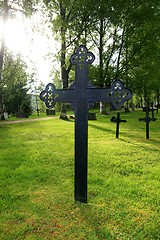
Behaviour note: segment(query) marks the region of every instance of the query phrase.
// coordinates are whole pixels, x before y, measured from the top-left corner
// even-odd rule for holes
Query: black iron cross
[[[116,138],[120,137],[119,136],[119,126],[121,122],[128,122],[126,120],[122,120],[120,117],[120,113],[118,111],[117,116],[118,117],[113,117],[109,120],[112,122],[115,122],[116,124]]]
[[[143,121],[146,122],[146,139],[149,139],[149,123],[151,120],[150,116],[149,115],[150,108],[148,107],[147,106],[145,110],[146,114],[145,118],[139,118],[139,121]]]
[[[146,139],[149,139],[149,125],[150,121],[155,121],[158,119],[154,117],[154,110],[156,109],[153,108],[153,104],[151,108],[149,106],[145,107],[143,111],[147,113],[146,114],[145,118],[139,118],[139,121],[143,121],[146,122]],[[150,110],[152,114],[152,117],[150,118],[149,114]]]
[[[110,89],[104,88],[89,88],[88,77],[88,65],[92,63],[95,58],[93,54],[87,50],[86,46],[80,45],[70,59],[71,64],[75,65],[75,85],[74,89],[56,89],[52,82],[47,85],[45,90],[40,93],[40,99],[45,102],[46,106],[49,108],[53,108],[56,102],[70,102],[74,103],[75,113],[75,193],[74,191],[75,200],[86,203],[87,201],[87,171],[88,165],[87,161],[88,149],[88,102],[95,102],[104,101],[112,103],[113,107],[117,109],[122,107],[123,103],[131,98],[131,92],[126,88],[124,88],[122,81],[118,80],[113,82]]]

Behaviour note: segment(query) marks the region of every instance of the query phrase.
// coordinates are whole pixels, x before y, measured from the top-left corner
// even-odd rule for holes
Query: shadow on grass
[[[92,124],[89,123],[88,126],[101,131],[105,132],[109,132],[115,134],[115,131],[107,128],[102,127]]]
[[[152,150],[153,152],[153,148],[151,147],[149,147],[148,142],[150,145],[151,146],[156,146],[153,144],[157,143],[155,144],[160,144],[160,141],[151,139],[145,139],[139,139],[137,143],[135,142],[130,141],[120,138],[119,139],[119,140],[126,143],[130,143],[135,146],[137,146],[135,147],[139,146],[145,150]],[[145,145],[145,146],[141,144],[142,145],[138,145],[143,142],[143,144],[145,140],[146,140],[147,145]],[[155,153],[156,152],[159,152],[159,149],[154,148]]]
[[[160,140],[151,138],[148,140],[152,143],[160,144]]]
[[[136,133],[134,134],[128,133],[130,132],[124,132],[123,130],[122,136],[120,132],[120,136],[121,135],[118,139],[123,142],[129,143],[133,143],[131,144],[136,146],[140,144],[139,143],[143,142],[148,143],[151,145],[155,145],[154,144],[158,145],[160,144],[160,140],[159,139],[155,139],[151,138],[150,139],[146,139],[144,135],[144,138],[141,138],[137,139]],[[89,127],[105,132],[109,132],[115,135],[116,133],[116,131],[110,129],[106,127],[107,128],[99,126],[92,124],[88,123]],[[141,147],[145,149],[152,150],[154,149],[150,148],[149,147],[147,143],[147,146],[145,146],[141,144]],[[128,139],[123,139],[123,135],[126,138]],[[134,142],[135,138],[137,141],[137,143]],[[159,151],[159,149],[155,149],[155,151]],[[132,140],[133,138],[133,142]]]
[[[98,126],[97,125],[89,124],[89,127],[91,127],[104,132],[109,132],[114,134],[115,137],[116,134],[116,130],[112,130],[106,127],[107,128]],[[128,133],[124,132],[123,131],[123,135],[129,138],[135,138],[135,136],[131,134],[130,134],[127,132]],[[119,137],[118,139],[120,139]],[[120,133],[121,135],[121,132]]]

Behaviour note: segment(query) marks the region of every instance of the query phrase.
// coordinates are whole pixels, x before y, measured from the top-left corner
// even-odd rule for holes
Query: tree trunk
[[[103,87],[104,85],[104,63],[103,59],[104,49],[104,19],[100,19],[100,31],[99,46],[99,77],[100,87]],[[100,114],[106,114],[105,104],[102,102],[100,102]]]
[[[66,11],[65,7],[61,1],[60,4],[60,14],[62,22],[61,25],[61,33],[60,31],[61,39],[61,60],[60,58],[61,64],[61,72],[62,84],[64,89],[68,88],[68,72],[66,68],[66,36],[66,20],[67,22],[66,15]],[[66,120],[67,120],[67,118],[65,104],[62,104],[60,118]]]
[[[8,5],[8,0],[4,0],[3,3],[3,13],[2,30],[1,41],[0,58],[0,109],[1,119],[4,119],[3,98],[3,83],[4,85],[2,76],[3,68],[4,59],[5,47],[5,35],[4,37],[5,30],[5,26],[8,19],[9,6]]]
[[[99,54],[99,61],[100,61],[99,65],[100,63],[99,68],[99,72],[100,84],[102,88],[104,83],[103,74],[103,51],[104,45],[103,41],[104,35],[104,26],[103,19],[101,19],[100,22],[100,39]]]
[[[61,60],[60,58],[61,64],[61,74],[63,86],[63,88],[68,88],[68,78],[67,74],[65,61],[66,59],[66,12],[65,7],[64,7],[62,2],[60,2],[60,13],[62,21],[61,26],[61,33],[60,31],[61,37]]]
[[[122,34],[121,38],[121,42],[118,55],[117,64],[116,70],[116,74],[115,78],[118,79],[119,78],[120,70],[119,72],[120,67],[120,63],[122,51],[124,43],[124,38],[125,30],[124,28]]]

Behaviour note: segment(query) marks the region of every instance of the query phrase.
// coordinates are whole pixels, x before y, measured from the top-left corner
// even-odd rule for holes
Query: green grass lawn
[[[145,113],[140,112],[122,113],[121,118],[127,120],[127,123],[121,123],[119,140],[115,138],[115,124],[110,122],[111,116],[115,115],[113,111],[109,116],[101,116],[97,113],[97,121],[89,121],[88,177],[88,204],[74,202],[74,122],[60,120],[56,117],[52,119],[44,121],[38,121],[15,124],[0,125],[0,239],[5,240],[17,239],[34,240],[50,239],[65,240],[106,240],[114,239],[123,240],[144,240],[142,239],[153,240],[160,239],[160,114],[155,114],[159,121],[150,123],[150,139],[145,140],[145,123],[137,121],[139,117],[143,117]]]

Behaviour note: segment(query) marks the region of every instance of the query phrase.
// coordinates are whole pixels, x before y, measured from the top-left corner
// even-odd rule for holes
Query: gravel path
[[[42,121],[52,119],[56,117],[46,117],[44,118],[40,118],[30,119],[16,120],[10,121],[4,120],[0,120],[0,124],[3,124],[1,125],[6,124],[16,124],[26,122],[27,122]]]

